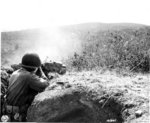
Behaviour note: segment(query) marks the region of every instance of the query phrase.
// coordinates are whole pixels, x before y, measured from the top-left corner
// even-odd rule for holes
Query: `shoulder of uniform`
[[[28,72],[30,73],[27,74],[28,78],[34,78],[32,79],[39,78],[36,74]]]
[[[31,76],[30,72],[29,72],[24,69],[20,69],[14,72],[16,73],[13,74],[19,74],[21,76]]]

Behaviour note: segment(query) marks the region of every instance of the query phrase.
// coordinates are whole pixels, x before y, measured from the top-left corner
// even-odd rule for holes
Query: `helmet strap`
[[[20,64],[21,66],[27,68],[31,68],[36,69],[37,68],[38,70],[38,67],[31,66]]]

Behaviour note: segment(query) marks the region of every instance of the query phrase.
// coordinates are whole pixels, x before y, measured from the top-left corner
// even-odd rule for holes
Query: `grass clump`
[[[118,69],[122,69],[137,72],[149,72],[150,70],[150,28],[148,27],[142,27],[138,29],[133,29],[128,28],[119,30],[112,30],[93,32],[88,31],[82,35],[81,35],[80,39],[82,40],[82,53],[74,53],[74,56],[70,57],[67,63],[70,67],[70,68],[74,68],[78,70],[91,70],[97,68]]]

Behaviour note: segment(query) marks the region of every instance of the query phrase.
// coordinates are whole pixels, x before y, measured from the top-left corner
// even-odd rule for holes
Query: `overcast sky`
[[[149,0],[0,0],[0,9],[1,17],[0,21],[1,23],[0,28],[1,26],[2,31],[16,30],[27,29],[45,27],[53,26],[66,25],[74,24],[91,22],[112,23],[127,23],[125,22],[132,23],[138,23],[143,24],[150,25],[150,4]]]

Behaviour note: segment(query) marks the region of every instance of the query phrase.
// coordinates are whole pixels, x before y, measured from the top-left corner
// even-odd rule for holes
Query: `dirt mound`
[[[120,123],[122,122],[126,123],[131,122],[148,122],[149,110],[148,112],[149,106],[149,99],[148,95],[149,89],[149,77],[146,75],[128,76],[124,77],[109,73],[110,72],[103,73],[91,71],[85,72],[67,72],[64,76],[54,77],[50,82],[50,86],[43,92],[37,95],[34,100],[28,111],[28,121],[41,122],[59,121],[64,122],[94,122],[103,122],[101,123],[108,122]],[[11,74],[14,70],[10,68],[1,68],[1,77],[2,83],[7,88],[9,78]],[[1,92],[3,92],[3,89],[1,85]]]
[[[92,93],[88,92],[89,91],[84,88],[79,86],[71,85],[67,83],[59,82],[52,84],[46,91],[37,95],[34,101],[28,111],[28,117],[27,115],[28,122],[33,122],[31,121],[38,122],[88,122],[116,122],[121,123],[123,120],[120,113],[122,108],[120,104],[114,101],[116,100],[111,99],[107,102],[107,106],[103,106],[102,99],[103,101],[108,98],[106,96],[104,100],[104,98],[102,95],[101,102],[97,103],[98,102],[94,100],[92,96]]]

